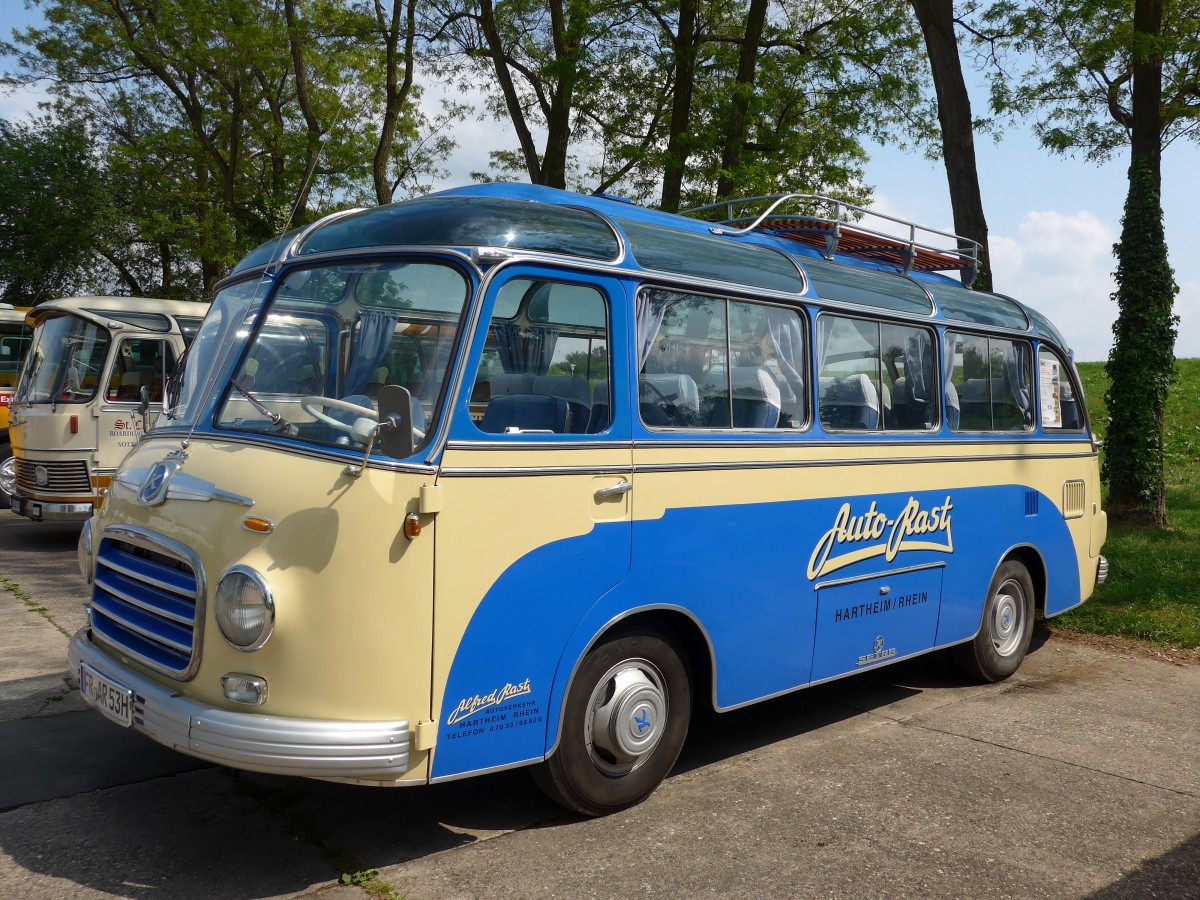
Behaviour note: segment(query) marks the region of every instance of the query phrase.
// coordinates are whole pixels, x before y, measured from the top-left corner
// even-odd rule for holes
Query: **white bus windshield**
[[[89,401],[95,394],[108,352],[110,337],[105,329],[87,320],[73,316],[56,316],[47,319],[35,328],[34,347],[30,353],[17,390],[18,401],[28,403],[80,403]]]

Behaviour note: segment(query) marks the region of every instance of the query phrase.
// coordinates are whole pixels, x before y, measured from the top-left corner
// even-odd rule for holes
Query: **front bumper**
[[[37,500],[13,494],[10,499],[11,510],[17,514],[36,521],[57,522],[75,522],[82,523],[93,515],[93,504],[89,502],[81,503],[55,503]]]
[[[361,722],[291,718],[225,710],[194,701],[144,676],[97,649],[91,640],[87,626],[75,634],[68,651],[71,670],[77,673],[82,662],[133,693],[133,729],[168,747],[211,762],[243,770],[335,781],[396,783],[409,767],[410,734],[408,721]]]

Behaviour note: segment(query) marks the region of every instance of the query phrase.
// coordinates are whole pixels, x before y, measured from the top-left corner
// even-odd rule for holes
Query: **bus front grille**
[[[102,537],[97,556],[92,598],[91,623],[93,635],[115,650],[167,675],[181,679],[190,676],[197,657],[202,587],[198,563],[162,540],[130,530]]]
[[[34,461],[18,458],[16,462],[16,481],[18,489],[24,494],[43,494],[88,495],[92,493],[92,487],[85,460],[50,461]],[[43,480],[46,484],[38,484],[38,469],[44,470]]]

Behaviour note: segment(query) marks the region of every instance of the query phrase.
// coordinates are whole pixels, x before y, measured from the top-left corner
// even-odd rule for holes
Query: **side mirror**
[[[143,427],[142,431],[144,435],[149,429],[148,411],[150,406],[150,397],[149,388],[144,385],[139,388],[139,399],[137,411],[141,417]]]
[[[380,387],[377,397],[379,409],[379,425],[378,436],[381,449],[389,457],[402,459],[412,455],[414,449],[411,392],[403,386],[389,384]]]

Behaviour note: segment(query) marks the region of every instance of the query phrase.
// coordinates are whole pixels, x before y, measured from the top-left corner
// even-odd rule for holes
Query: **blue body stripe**
[[[979,627],[987,586],[1004,553],[1017,546],[1032,546],[1047,562],[1047,613],[1054,614],[1079,603],[1080,587],[1074,545],[1065,523],[1049,499],[1041,497],[1041,515],[1026,516],[1026,486],[1009,485],[942,491],[669,510],[661,519],[634,522],[632,562],[628,562],[628,523],[597,525],[589,534],[545,545],[515,562],[488,591],[464,634],[447,682],[432,776],[439,778],[536,759],[554,745],[563,696],[578,660],[607,624],[635,609],[670,605],[687,611],[704,630],[714,651],[717,707],[727,708],[973,637]],[[949,529],[914,535],[934,545],[953,539],[953,553],[934,549],[901,549],[889,563],[883,551],[810,580],[806,574],[814,548],[834,523],[844,502],[859,516],[874,504],[892,523],[911,500],[927,513],[944,505],[952,497]],[[841,545],[834,552],[885,545],[892,532],[885,528],[881,539]],[[628,564],[628,575],[614,584]]]

